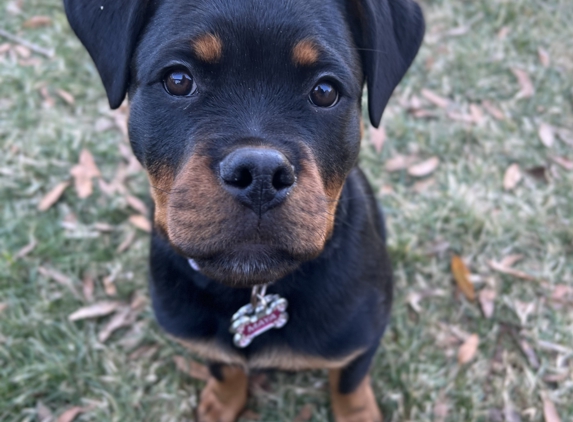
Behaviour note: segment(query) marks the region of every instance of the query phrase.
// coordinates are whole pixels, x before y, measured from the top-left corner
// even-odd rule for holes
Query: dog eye
[[[309,96],[310,101],[315,105],[319,107],[330,107],[336,104],[339,97],[338,92],[333,85],[325,81],[323,81],[316,84],[313,88]]]
[[[196,85],[191,75],[187,71],[178,69],[180,70],[174,70],[170,72],[165,76],[163,81],[165,90],[170,94],[176,96],[188,96],[192,94],[196,91]]]

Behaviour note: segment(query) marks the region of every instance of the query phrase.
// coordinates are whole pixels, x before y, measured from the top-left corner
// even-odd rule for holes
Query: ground
[[[386,210],[397,294],[391,324],[375,359],[372,375],[375,393],[388,421],[540,421],[573,420],[573,127],[573,3],[569,0],[477,0],[428,0],[423,3],[429,29],[417,60],[395,93],[382,121],[386,133],[365,131],[361,162]],[[205,369],[162,333],[153,318],[146,292],[146,258],[148,246],[144,203],[149,203],[146,178],[130,157],[122,131],[125,113],[110,113],[95,68],[69,29],[59,0],[0,0],[0,29],[55,52],[52,58],[0,37],[0,421],[96,420],[101,421],[192,421]],[[257,375],[244,421],[330,421],[325,372]],[[85,165],[72,171],[80,186],[69,185],[55,204],[40,203],[58,184],[74,180],[70,174],[84,148],[83,163],[93,158],[98,169]],[[471,274],[459,271],[457,285],[450,264],[460,256]],[[103,316],[89,318],[70,314],[90,304]],[[93,193],[89,195],[90,176],[81,172],[92,168]],[[470,300],[473,288],[480,300]]]

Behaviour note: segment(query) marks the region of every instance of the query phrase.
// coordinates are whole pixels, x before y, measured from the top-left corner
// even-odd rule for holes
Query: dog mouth
[[[250,287],[275,281],[292,272],[300,265],[301,261],[288,252],[262,244],[249,244],[234,247],[224,252],[215,253],[209,256],[195,257],[189,259],[191,265],[194,269],[223,284],[234,287]]]

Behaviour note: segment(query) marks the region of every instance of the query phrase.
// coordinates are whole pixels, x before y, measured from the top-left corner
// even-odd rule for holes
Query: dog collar
[[[288,314],[286,310],[288,306],[288,301],[277,294],[266,294],[268,284],[263,284],[252,287],[251,294],[251,302],[243,306],[232,316],[231,321],[230,332],[234,334],[233,342],[237,348],[246,348],[252,341],[256,337],[273,328],[282,328],[288,321]],[[189,264],[193,270],[200,271],[200,268],[194,259],[188,259]]]

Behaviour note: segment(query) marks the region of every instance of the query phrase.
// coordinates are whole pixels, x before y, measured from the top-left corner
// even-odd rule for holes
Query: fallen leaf
[[[436,170],[440,163],[439,158],[434,156],[420,163],[415,164],[409,167],[408,168],[408,174],[415,177],[423,177],[428,175],[432,173]]]
[[[570,160],[563,157],[555,156],[554,156],[550,159],[560,166],[566,170],[570,171],[573,170],[573,161]]]
[[[478,299],[483,313],[485,318],[490,319],[493,315],[495,307],[495,303],[494,303],[496,296],[496,292],[492,289],[482,289],[478,294]]]
[[[117,247],[116,252],[118,253],[122,253],[126,251],[136,238],[136,234],[135,231],[130,230],[125,237],[119,246]]]
[[[543,67],[548,68],[550,65],[550,57],[548,52],[544,48],[540,47],[538,49],[538,54],[539,60]]]
[[[34,16],[30,18],[23,22],[22,26],[25,28],[36,28],[51,25],[52,21],[51,17],[45,16]]]
[[[487,263],[493,270],[509,275],[519,278],[527,280],[536,280],[536,278],[522,271],[511,268],[504,266],[501,263],[491,260]]]
[[[469,108],[470,110],[471,120],[472,118],[473,123],[478,125],[482,123],[484,120],[485,116],[482,108],[476,104],[470,104]]]
[[[373,126],[369,126],[369,139],[374,148],[377,153],[381,152],[386,139],[386,132],[384,127],[380,125],[378,129]]]
[[[64,192],[70,184],[69,182],[60,182],[45,195],[39,203],[37,209],[42,212],[47,210],[58,201]]]
[[[497,120],[502,121],[506,119],[506,117],[504,113],[497,107],[491,102],[487,100],[486,100],[482,102],[482,106],[488,113],[489,114]]]
[[[554,286],[551,296],[551,300],[558,303],[564,304],[569,302],[573,302],[573,287],[568,285],[563,284],[559,284]]]
[[[36,412],[39,422],[51,422],[53,419],[53,415],[51,411],[45,404],[40,401],[38,401],[36,405]]]
[[[527,359],[529,363],[529,364],[533,369],[537,369],[541,366],[540,365],[539,361],[535,352],[533,349],[526,340],[522,339],[520,339],[518,343],[523,353]]]
[[[98,334],[98,340],[103,343],[118,329],[132,324],[135,320],[135,316],[132,312],[131,307],[124,307],[119,309],[101,330]]]
[[[445,422],[447,418],[449,411],[449,405],[442,393],[434,405],[433,409],[434,421],[437,422]]]
[[[121,304],[121,302],[113,301],[104,301],[80,308],[68,316],[69,321],[75,321],[79,320],[86,319],[96,318],[108,315],[115,311]]]
[[[552,147],[554,143],[555,137],[555,133],[554,128],[550,125],[546,123],[541,123],[538,129],[538,134],[540,139],[544,146],[548,148]]]
[[[116,296],[117,294],[117,290],[115,284],[116,273],[112,273],[102,279],[102,284],[103,284],[106,295],[111,296]]]
[[[294,419],[293,422],[305,422],[311,419],[314,412],[314,406],[311,404],[305,404]]]
[[[502,259],[499,264],[505,267],[511,267],[515,265],[518,262],[522,260],[524,256],[521,254],[511,254],[502,258]]]
[[[12,46],[10,43],[3,43],[1,44],[0,45],[0,55],[4,54],[11,50]]]
[[[505,39],[509,33],[510,32],[510,28],[508,26],[504,26],[498,31],[497,36],[498,39],[501,40]]]
[[[421,94],[422,96],[433,104],[440,108],[444,108],[443,109],[447,108],[450,104],[450,100],[437,94],[434,92],[428,89],[422,89]]]
[[[0,303],[0,313],[1,313],[8,308],[8,304],[6,303]]]
[[[140,199],[135,196],[131,195],[127,195],[126,198],[128,205],[136,211],[140,212],[141,214],[146,215],[148,214],[148,209],[144,202]]]
[[[103,232],[110,232],[114,231],[115,227],[107,223],[99,222],[97,222],[93,224],[93,228],[98,231]]]
[[[416,182],[412,187],[413,190],[418,193],[423,193],[429,190],[430,187],[434,185],[436,181],[435,178],[430,178],[422,180]]]
[[[568,379],[570,375],[568,371],[564,371],[564,372],[557,374],[550,374],[543,376],[543,380],[546,382],[551,383],[559,383],[564,381]]]
[[[84,297],[87,302],[92,302],[94,298],[94,289],[95,285],[93,277],[88,273],[85,273],[83,278],[82,281],[82,290]]]
[[[207,367],[191,359],[188,359],[179,355],[173,356],[173,360],[176,366],[180,371],[185,373],[193,378],[205,381],[210,377],[209,371]]]
[[[74,105],[75,104],[75,100],[74,96],[70,93],[62,89],[57,89],[56,91],[57,95],[70,105]]]
[[[129,360],[135,360],[143,358],[150,358],[159,350],[159,346],[155,345],[146,345],[140,347],[129,354],[128,357]]]
[[[28,244],[20,249],[15,255],[15,259],[20,259],[28,255],[37,246],[37,242],[35,238],[32,238]]]
[[[148,218],[142,215],[133,215],[129,217],[129,222],[137,228],[138,228],[146,232],[151,232],[151,227],[152,229],[151,223]]]
[[[20,57],[25,59],[30,58],[31,54],[31,50],[28,48],[22,45],[16,45],[11,48],[17,53],[17,55]]]
[[[475,292],[473,283],[471,283],[470,278],[470,273],[467,267],[459,255],[453,255],[451,259],[451,270],[457,285],[462,292],[468,300],[473,301],[475,300]]]
[[[388,172],[393,172],[405,169],[415,163],[419,159],[415,156],[396,155],[386,161],[385,166],[385,170]]]
[[[543,411],[545,422],[560,422],[561,420],[554,404],[549,398],[547,393],[542,393],[541,396],[543,403]]]
[[[93,190],[92,178],[101,176],[100,172],[96,165],[92,155],[87,149],[83,149],[80,154],[79,163],[71,168],[70,173],[74,178],[74,184],[79,198],[87,198],[92,194]]]
[[[528,74],[525,70],[517,68],[511,68],[512,72],[517,79],[520,87],[520,91],[518,93],[516,98],[528,98],[533,96],[535,92],[534,86]]]
[[[63,412],[58,418],[56,422],[72,422],[79,414],[84,412],[86,410],[82,407],[75,406]]]
[[[458,351],[458,361],[460,365],[466,364],[472,360],[476,354],[479,344],[479,336],[476,334],[471,334],[466,340],[460,347]]]
[[[504,175],[503,183],[504,189],[508,191],[513,190],[522,179],[522,174],[520,168],[518,164],[514,163],[508,167]]]
[[[74,296],[79,299],[81,298],[78,292],[75,287],[72,279],[64,274],[58,271],[51,268],[47,268],[42,266],[38,267],[38,272],[46,278],[51,279],[55,281],[59,284],[69,289]]]

